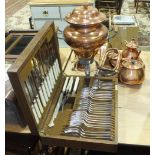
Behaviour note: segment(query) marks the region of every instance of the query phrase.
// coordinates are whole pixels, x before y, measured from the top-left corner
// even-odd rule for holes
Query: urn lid
[[[77,7],[70,13],[65,17],[65,19],[68,23],[78,25],[92,25],[100,23],[106,20],[106,18],[105,14],[104,14],[100,12],[95,8],[94,7],[89,5],[90,4],[86,4],[83,6]]]

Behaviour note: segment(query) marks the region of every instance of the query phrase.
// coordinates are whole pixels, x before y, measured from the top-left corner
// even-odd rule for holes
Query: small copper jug
[[[122,53],[122,58],[123,58],[137,59],[139,57],[140,51],[138,51],[138,45],[135,40],[136,39],[133,39],[129,42],[125,41],[126,47],[125,51],[124,49]]]

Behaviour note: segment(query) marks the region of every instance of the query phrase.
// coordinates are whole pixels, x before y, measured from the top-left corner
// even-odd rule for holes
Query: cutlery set
[[[117,107],[117,83],[117,79],[114,77],[89,77],[66,75],[63,72],[59,52],[59,48],[54,23],[49,21],[43,27],[34,37],[29,44],[18,57],[14,63],[7,72],[12,86],[16,94],[19,108],[32,134],[39,136],[43,146],[59,146],[72,148],[72,147],[90,150],[94,148],[100,151],[115,152],[117,149]]]

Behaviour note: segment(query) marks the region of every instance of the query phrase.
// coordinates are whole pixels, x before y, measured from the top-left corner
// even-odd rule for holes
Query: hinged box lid
[[[51,96],[55,94],[56,84],[60,77],[61,71],[61,66],[57,36],[55,30],[54,23],[48,21],[39,32],[35,36],[24,50],[18,57],[14,64],[9,68],[8,73],[10,80],[14,90],[17,95],[18,102],[20,107],[22,107],[23,113],[25,114],[25,118],[27,122],[32,133],[38,134],[41,127],[44,121],[47,110],[48,105],[51,104],[51,99],[50,101]]]

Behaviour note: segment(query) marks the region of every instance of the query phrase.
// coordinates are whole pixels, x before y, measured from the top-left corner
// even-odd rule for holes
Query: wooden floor
[[[23,7],[28,3],[28,0],[5,0],[5,14],[7,17],[10,16],[15,13]]]

